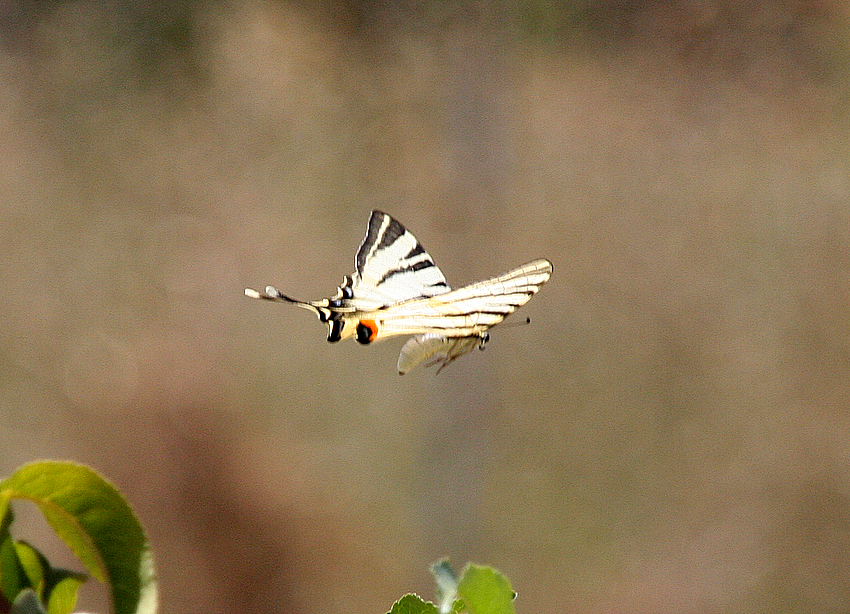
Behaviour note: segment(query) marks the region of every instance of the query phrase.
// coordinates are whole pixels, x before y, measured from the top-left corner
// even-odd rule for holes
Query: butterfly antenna
[[[283,294],[273,286],[269,285],[262,292],[249,288],[244,289],[245,295],[250,298],[289,303],[302,308],[318,313],[317,307],[310,303],[291,298]]]

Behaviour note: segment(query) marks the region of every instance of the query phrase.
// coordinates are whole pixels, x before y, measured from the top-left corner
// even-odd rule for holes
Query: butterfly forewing
[[[387,214],[379,211],[372,211],[366,235],[358,250],[355,260],[356,271],[353,277],[352,291],[356,306],[365,311],[423,297],[432,296],[446,292],[450,289],[442,273],[431,257],[412,233],[405,229],[403,225]]]

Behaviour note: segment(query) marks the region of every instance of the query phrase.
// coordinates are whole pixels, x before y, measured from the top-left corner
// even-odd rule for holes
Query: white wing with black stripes
[[[287,297],[272,286],[267,286],[264,292],[246,289],[248,297],[287,302],[312,311],[329,326],[328,340],[334,342],[352,336],[364,344],[397,335],[416,335],[403,346],[397,368],[403,374],[424,361],[428,366],[439,364],[438,371],[457,358],[485,344],[489,339],[489,330],[529,300],[551,276],[553,265],[546,259],[536,260],[497,277],[451,291],[442,273],[412,233],[385,212],[372,211],[366,235],[358,250],[355,260],[355,274],[346,276],[335,297],[318,301],[300,301]]]
[[[350,280],[351,297],[359,310],[366,311],[392,305],[413,299],[440,294],[448,291],[449,287],[442,273],[414,235],[388,214],[378,211],[372,211],[366,234],[357,252],[355,259],[356,270]]]

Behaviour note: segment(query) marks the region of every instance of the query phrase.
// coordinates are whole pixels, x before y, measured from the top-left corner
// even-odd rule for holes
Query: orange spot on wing
[[[379,330],[377,323],[373,320],[369,320],[361,319],[360,324],[368,328],[370,332],[368,340],[370,342],[374,341],[378,334]]]

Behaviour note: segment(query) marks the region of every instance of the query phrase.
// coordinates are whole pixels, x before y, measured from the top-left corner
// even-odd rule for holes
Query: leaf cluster
[[[108,585],[114,614],[151,614],[156,611],[157,596],[153,562],[142,527],[129,505],[115,487],[90,468],[70,462],[40,461],[22,466],[0,483],[0,614],[70,614],[76,605],[78,590],[87,579],[87,575],[52,566],[43,554],[27,541],[15,539],[10,530],[14,517],[11,502],[16,499],[30,501],[36,505],[52,528],[82,563],[89,575]]]
[[[390,614],[514,614],[513,600],[517,597],[507,578],[499,572],[491,567],[468,563],[460,576],[456,576],[446,560],[442,560],[432,565],[431,570],[437,584],[437,604],[426,601],[414,594],[407,594],[393,604]]]
[[[154,614],[157,609],[157,589],[152,556],[141,525],[127,502],[114,486],[92,469],[72,462],[41,461],[24,465],[0,482],[0,614],[71,614],[77,603],[78,590],[90,575],[109,586],[113,614]],[[437,603],[428,602],[413,594],[407,594],[393,604],[389,614],[514,614],[513,602],[516,596],[507,578],[491,567],[468,564],[458,577],[444,559],[431,566],[437,586]],[[10,528],[14,519],[11,503],[15,499],[30,501],[38,507],[51,527],[83,564],[88,575],[52,566],[45,556],[29,542],[13,538]]]

